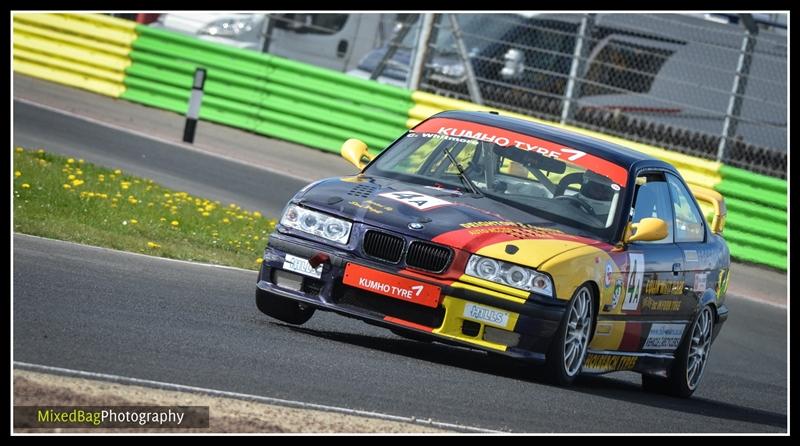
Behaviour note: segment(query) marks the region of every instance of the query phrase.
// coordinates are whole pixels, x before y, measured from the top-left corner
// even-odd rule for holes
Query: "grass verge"
[[[276,221],[264,217],[258,212],[250,212],[233,203],[224,204],[163,187],[151,180],[128,175],[120,170],[101,167],[83,161],[52,154],[40,149],[35,151],[17,147],[14,152],[13,209],[13,224],[16,232],[165,257],[253,269],[258,269],[269,234],[274,230]]]

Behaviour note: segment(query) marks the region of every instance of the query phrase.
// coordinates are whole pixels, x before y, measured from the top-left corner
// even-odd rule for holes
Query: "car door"
[[[667,179],[664,173],[659,171],[648,171],[637,175],[635,195],[631,212],[631,222],[636,223],[645,218],[652,217],[664,220],[668,227],[668,236],[661,240],[632,242],[628,245],[627,258],[621,269],[624,282],[619,304],[625,325],[624,333],[619,346],[619,351],[650,351],[660,353],[674,350],[681,337],[685,318],[682,298],[684,291],[683,254],[674,241],[673,211]]]
[[[680,179],[676,175],[667,174],[673,208],[675,235],[675,241],[684,256],[683,272],[686,279],[686,285],[684,297],[686,308],[694,310],[698,307],[698,302],[708,287],[713,289],[719,280],[719,275],[726,271],[720,271],[718,265],[718,248],[714,246],[709,246],[707,225],[698,206],[691,193]]]

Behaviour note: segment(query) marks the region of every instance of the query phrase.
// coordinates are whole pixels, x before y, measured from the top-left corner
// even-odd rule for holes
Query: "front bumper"
[[[399,276],[405,275],[389,265],[355,256],[349,252],[336,249],[328,245],[300,239],[275,232],[270,237],[258,278],[257,287],[265,292],[307,304],[322,310],[332,311],[370,323],[394,329],[408,330],[435,337],[439,340],[464,345],[523,359],[543,361],[566,308],[564,301],[542,301],[532,297],[525,300],[462,282],[443,283],[433,278],[427,280],[418,275],[408,278],[442,287],[442,299],[436,309],[373,293],[343,284],[342,280],[346,264],[352,263]],[[274,271],[283,269],[286,254],[308,259],[320,253],[326,254],[331,261],[324,264],[320,280],[304,275],[301,289],[297,291],[279,286],[274,278]],[[465,308],[470,302],[508,315],[504,325],[478,320],[465,316]]]

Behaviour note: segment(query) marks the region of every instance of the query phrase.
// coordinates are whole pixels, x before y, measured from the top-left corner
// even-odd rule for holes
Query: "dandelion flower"
[[[255,263],[259,265],[263,262],[263,258],[260,257],[255,260]]]
[[[165,217],[161,217],[160,220],[162,222],[166,221],[166,218]]]
[[[134,219],[131,219],[130,222],[132,224],[138,224],[138,220]]]
[[[84,184],[84,181],[79,179],[74,179],[72,182],[73,186],[75,186],[76,187],[81,185]]]
[[[15,171],[14,176],[15,174],[15,178],[17,178],[21,176],[23,174],[19,171]]]
[[[21,188],[26,189],[30,188],[30,185],[27,183],[23,183],[21,186]]]
[[[203,217],[207,217],[211,214],[208,212],[202,212],[202,215]]]
[[[115,169],[117,170],[114,170],[114,174],[119,175],[123,174],[121,173],[123,172],[119,169]]]
[[[227,218],[223,218],[222,222],[227,224],[230,223],[230,220]]]
[[[22,147],[18,147],[14,150],[18,153],[22,153],[24,150]]]
[[[156,248],[160,248],[161,246],[159,244],[149,241],[148,243],[147,241],[147,246],[154,249]]]
[[[69,158],[67,161],[68,164],[72,164],[76,161],[72,158]]]
[[[171,225],[176,227],[179,226],[179,222],[177,220],[173,220],[172,222],[171,220]]]
[[[258,218],[262,217],[262,214],[260,212],[256,211],[253,212],[253,217]]]
[[[62,188],[63,187],[65,189],[71,189],[71,186],[68,184],[63,184]]]

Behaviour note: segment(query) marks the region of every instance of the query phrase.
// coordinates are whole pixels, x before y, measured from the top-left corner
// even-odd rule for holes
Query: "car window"
[[[686,188],[677,178],[672,175],[668,175],[668,181],[673,205],[675,224],[675,242],[700,242],[704,241],[705,233],[702,214],[699,212],[692,199],[690,193]]]
[[[651,243],[655,244],[666,243],[672,243],[674,240],[673,222],[671,205],[669,187],[663,175],[657,175],[650,174],[637,177],[634,207],[633,208],[632,223],[639,223],[643,218],[658,218],[663,220],[667,223],[668,229],[668,236],[661,240],[636,243]]]
[[[327,35],[334,34],[342,30],[348,20],[349,14],[291,14],[274,14],[270,17],[275,20],[275,26],[280,29],[286,29],[301,34],[320,34]]]
[[[585,77],[581,92],[581,96],[588,96],[608,94],[619,94],[624,92],[647,93],[651,89],[654,79],[673,52],[666,49],[636,44],[619,40],[612,39],[607,41],[591,61]]]
[[[608,239],[615,230],[615,223],[622,217],[620,204],[627,178],[627,171],[624,167],[589,152],[529,135],[477,123],[446,118],[433,118],[420,124],[384,152],[365,172],[371,174],[450,189],[467,190],[467,181],[459,175],[459,170],[447,154],[452,156],[472,185],[487,197],[536,215]]]

